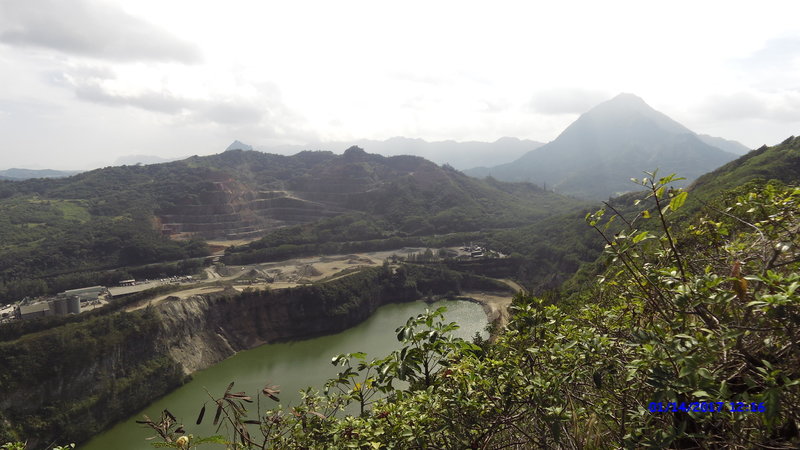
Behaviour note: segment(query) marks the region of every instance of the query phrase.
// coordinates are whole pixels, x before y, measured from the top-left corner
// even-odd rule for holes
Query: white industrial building
[[[109,291],[103,286],[93,286],[70,290],[59,293],[53,298],[36,301],[24,301],[16,307],[14,314],[18,319],[26,319],[49,316],[61,316],[71,314],[80,314],[82,309],[81,303],[97,301],[100,297]]]

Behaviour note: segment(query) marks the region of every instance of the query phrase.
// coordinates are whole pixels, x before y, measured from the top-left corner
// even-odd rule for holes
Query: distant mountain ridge
[[[253,146],[243,143],[238,140],[234,140],[234,142],[229,145],[226,149],[226,151],[237,150],[247,150],[245,151],[253,150]]]
[[[699,134],[698,137],[707,144],[725,151],[738,155],[743,155],[753,150],[737,141],[729,140],[722,138],[703,134]]]
[[[452,140],[428,142],[422,139],[399,137],[395,137],[385,140],[376,140],[360,139],[349,141],[334,141],[303,145],[270,146],[257,149],[269,153],[291,154],[305,150],[316,150],[331,151],[337,153],[352,146],[357,146],[369,152],[387,156],[409,155],[422,157],[438,164],[447,164],[459,170],[463,170],[478,166],[494,165],[512,161],[544,144],[536,141],[511,137],[504,137],[492,142],[468,141],[459,142]]]
[[[562,193],[587,199],[598,200],[633,190],[636,186],[624,180],[641,176],[643,171],[659,170],[661,174],[676,173],[690,181],[734,159],[736,155],[710,145],[689,129],[648,105],[640,98],[631,94],[621,94],[616,97],[595,107],[582,115],[562,132],[555,140],[524,155],[513,162],[492,167],[466,170],[467,174],[474,176],[492,176],[503,181],[528,181]]]
[[[530,224],[585,206],[580,202],[525,183],[514,184],[472,178],[456,170],[413,156],[384,157],[353,147],[340,156],[329,152],[302,152],[292,156],[237,150],[161,164],[117,166],[93,170],[67,178],[0,182],[0,240],[5,248],[0,253],[0,299],[39,295],[63,277],[64,282],[77,283],[73,274],[189,258],[207,255],[207,247],[193,238],[245,240],[272,235],[265,247],[251,246],[235,256],[241,260],[263,260],[266,252],[294,255],[306,245],[314,245],[314,252],[331,253],[353,252],[355,248],[392,249],[434,241],[436,246],[461,244],[474,238],[483,238],[495,230]],[[33,292],[23,278],[49,280]]]
[[[155,155],[151,155],[139,154],[137,155],[127,155],[120,157],[115,161],[115,165],[132,165],[141,164],[145,165],[152,164],[157,164],[174,161],[180,159],[185,159],[183,158],[166,158]]]
[[[34,169],[12,168],[10,169],[0,170],[0,179],[13,180],[23,180],[35,178],[59,178],[68,177],[79,173],[82,171],[70,171],[47,169]]]
[[[405,235],[419,235],[457,231],[475,231],[486,228],[514,226],[551,214],[550,209],[579,204],[529,184],[517,185],[473,179],[451,168],[440,166],[421,157],[405,155],[385,157],[353,146],[340,155],[325,151],[305,151],[289,156],[244,150],[230,150],[211,156],[195,156],[179,161],[158,164],[109,167],[82,173],[74,177],[37,183],[25,182],[6,187],[0,198],[35,190],[44,198],[50,197],[88,202],[97,211],[113,211],[115,217],[135,209],[142,219],[153,220],[160,234],[171,236],[238,239],[253,237],[281,227],[312,222],[345,214],[366,214],[369,221],[383,221],[378,227]]]

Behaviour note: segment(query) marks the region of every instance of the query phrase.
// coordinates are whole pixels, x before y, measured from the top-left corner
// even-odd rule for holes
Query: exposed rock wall
[[[283,190],[255,191],[242,184],[233,182],[218,182],[208,185],[209,191],[202,192],[160,214],[158,218],[161,225],[162,233],[166,235],[193,234],[208,238],[239,238],[257,234],[283,226],[312,222],[341,213],[344,209],[331,202],[322,203],[315,199],[308,199],[301,195]]]
[[[391,302],[412,301],[420,295],[413,287],[402,287],[380,268],[374,268],[327,283],[323,286],[311,286],[275,291],[257,291],[241,294],[231,291],[217,294],[196,296],[186,300],[174,300],[161,303],[158,308],[164,330],[162,341],[166,352],[181,365],[187,374],[213,365],[241,350],[252,348],[265,343],[304,338],[340,332],[365,320],[381,305]]]
[[[160,352],[155,339],[161,329],[156,315],[151,310],[136,314],[117,314],[95,318],[26,336],[18,340],[0,343],[0,414],[8,421],[0,430],[0,439],[27,439],[29,449],[37,449],[50,442],[80,442],[99,432],[105,427],[128,416],[181,384],[185,378],[182,369],[171,357]]]
[[[342,331],[366,319],[383,303],[415,300],[419,294],[413,286],[406,286],[386,268],[372,268],[326,283],[276,291],[228,292],[164,302],[155,307],[132,313],[113,314],[68,325],[0,344],[0,438],[29,440],[29,449],[37,449],[50,442],[81,442],[145,406],[182,383],[186,374],[208,367],[240,351],[270,342],[304,338]]]

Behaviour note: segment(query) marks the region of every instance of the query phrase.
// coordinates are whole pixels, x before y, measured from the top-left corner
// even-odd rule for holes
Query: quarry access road
[[[339,274],[344,270],[360,267],[376,266],[393,257],[422,252],[422,248],[404,248],[395,250],[295,258],[283,261],[216,268],[212,267],[206,268],[208,278],[184,289],[145,300],[129,306],[125,310],[129,312],[158,304],[169,298],[184,300],[193,296],[220,292],[230,287],[240,292],[247,288],[264,289],[285,289],[320,280],[340,274],[338,278],[349,275],[354,272]],[[490,322],[494,323],[500,328],[505,327],[509,319],[508,307],[512,304],[513,294],[482,291],[467,291],[458,296],[481,304]],[[499,279],[515,292],[525,290],[513,280]],[[243,283],[241,278],[247,278],[247,282]],[[268,278],[273,281],[261,281]]]
[[[295,258],[283,261],[217,268],[211,267],[205,269],[208,279],[200,281],[184,289],[145,300],[129,306],[125,310],[129,312],[158,304],[168,298],[186,299],[195,295],[200,295],[223,291],[228,285],[240,292],[248,287],[257,288],[282,289],[289,288],[331,277],[344,270],[357,267],[381,265],[384,260],[396,255],[400,256],[425,250],[417,248],[404,248],[396,250]],[[255,275],[249,279],[270,278],[273,282],[249,282],[245,284],[235,282],[250,274]]]

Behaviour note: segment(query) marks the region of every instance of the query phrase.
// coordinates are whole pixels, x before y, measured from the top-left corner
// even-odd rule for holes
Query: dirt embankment
[[[208,367],[240,351],[266,343],[304,338],[340,332],[365,320],[382,304],[411,301],[418,299],[418,292],[412,287],[399,286],[391,280],[387,280],[379,269],[366,269],[349,275],[347,279],[327,282],[323,289],[316,285],[306,285],[290,290],[248,291],[241,293],[232,288],[219,292],[195,295],[187,299],[167,298],[154,309],[160,316],[164,331],[158,340],[163,343],[165,351],[181,365],[186,374]]]
[[[502,279],[501,281],[507,285],[515,293],[498,293],[478,291],[469,291],[461,293],[461,297],[480,303],[483,307],[487,315],[489,322],[495,325],[495,331],[491,337],[492,340],[496,339],[499,332],[507,325],[510,318],[509,308],[513,302],[513,298],[516,293],[524,290],[521,286],[512,280]]]

